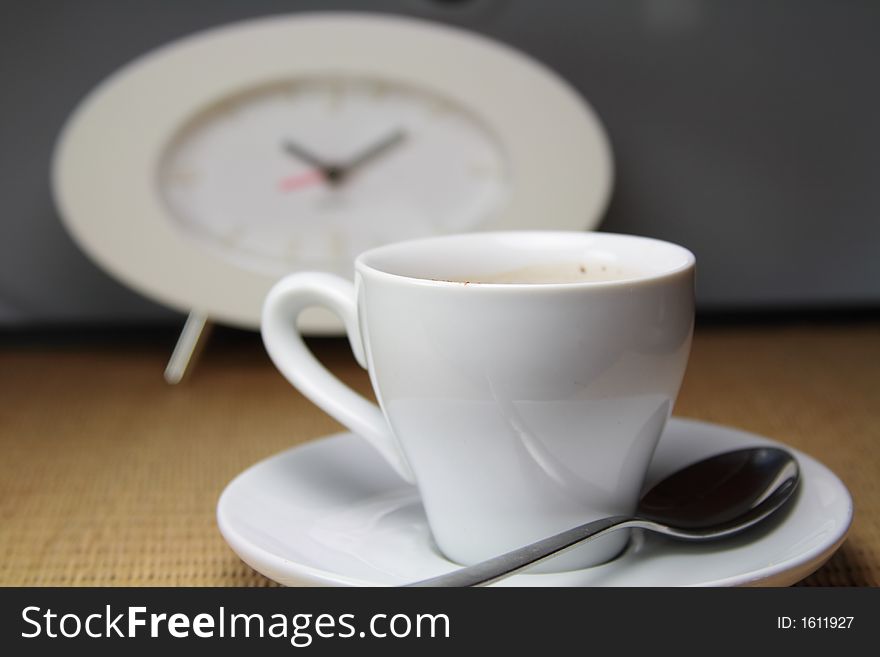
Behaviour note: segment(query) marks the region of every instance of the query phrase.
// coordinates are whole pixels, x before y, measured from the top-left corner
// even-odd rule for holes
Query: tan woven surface
[[[191,380],[178,387],[167,387],[160,377],[170,345],[145,342],[115,346],[4,346],[0,356],[0,585],[268,585],[272,584],[238,560],[219,535],[214,518],[217,497],[229,479],[258,460],[293,445],[338,430],[339,426],[302,398],[273,369],[256,337],[211,343]],[[675,414],[729,424],[782,440],[816,457],[837,473],[853,493],[857,513],[848,540],[840,551],[804,585],[880,585],[880,489],[877,451],[880,425],[880,325],[698,328],[690,366]],[[365,393],[369,384],[341,340],[318,340],[316,351],[334,371]]]

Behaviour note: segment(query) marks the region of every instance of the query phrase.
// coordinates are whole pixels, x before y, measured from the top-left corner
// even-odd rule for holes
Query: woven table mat
[[[337,431],[341,428],[292,389],[272,367],[256,335],[210,343],[190,380],[176,387],[165,385],[161,375],[171,345],[152,342],[92,344],[5,344],[0,351],[0,585],[267,586],[273,583],[243,564],[225,544],[216,527],[215,508],[219,493],[234,476],[255,462],[299,443]],[[880,498],[877,452],[880,432],[880,324],[697,328],[689,370],[674,414],[731,425],[780,440],[817,458],[838,474],[853,494],[856,510],[848,540],[829,562],[801,584],[829,586],[877,586],[880,582]],[[356,366],[344,339],[313,340],[318,357],[355,388],[369,395],[368,376]]]

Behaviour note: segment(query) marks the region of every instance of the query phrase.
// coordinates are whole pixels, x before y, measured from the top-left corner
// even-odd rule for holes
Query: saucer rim
[[[782,442],[740,428],[687,417],[673,416],[663,431],[668,431],[671,425],[689,426],[714,431],[733,432],[762,444],[790,450],[801,464],[808,462],[811,467],[821,469],[826,477],[834,481],[846,499],[845,515],[840,515],[841,523],[830,542],[817,546],[788,560],[744,573],[682,586],[689,587],[722,587],[789,586],[810,575],[823,565],[844,543],[852,525],[854,510],[852,495],[841,479],[819,460]],[[261,459],[238,474],[227,484],[218,499],[216,514],[219,531],[233,552],[249,566],[269,579],[286,586],[344,586],[373,587],[394,586],[353,577],[287,559],[256,544],[240,535],[223,511],[229,506],[225,502],[234,490],[239,480],[268,463],[293,452],[301,452],[326,447],[326,442],[356,436],[352,431],[341,431],[316,438]],[[517,577],[545,577],[545,574],[520,573]],[[259,555],[259,560],[249,555]],[[401,480],[402,485],[410,485]]]

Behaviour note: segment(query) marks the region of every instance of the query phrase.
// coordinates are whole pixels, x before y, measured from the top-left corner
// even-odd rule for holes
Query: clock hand
[[[327,163],[299,145],[287,139],[283,144],[284,150],[305,162],[314,166],[319,171],[326,182],[334,186],[339,184],[355,169],[382,154],[402,141],[406,135],[402,129],[398,129],[379,141],[371,145],[344,165],[335,165]]]
[[[315,183],[321,182],[326,180],[325,174],[319,170],[313,170],[303,173],[286,177],[279,181],[278,186],[280,190],[285,192],[294,190],[309,186]]]
[[[343,165],[338,168],[340,172],[337,176],[342,177],[347,176],[351,171],[384,153],[404,140],[406,134],[402,129],[398,129],[393,132],[381,140],[373,144]]]
[[[331,185],[336,185],[340,183],[346,171],[342,167],[328,163],[313,154],[298,144],[290,140],[286,140],[282,145],[284,150],[305,162],[312,165],[321,172],[323,179]]]
[[[304,162],[313,166],[325,173],[329,170],[335,168],[310,152],[298,144],[290,140],[287,140],[281,145],[285,152],[293,155]]]

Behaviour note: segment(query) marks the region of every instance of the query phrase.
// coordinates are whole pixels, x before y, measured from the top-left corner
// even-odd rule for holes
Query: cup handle
[[[368,441],[389,463],[400,476],[409,483],[414,483],[414,476],[380,408],[344,384],[324,367],[306,346],[296,326],[296,318],[307,307],[324,306],[339,316],[343,321],[353,353],[358,363],[367,370],[365,354],[357,317],[357,306],[354,286],[349,280],[330,274],[314,272],[302,272],[288,275],[273,286],[263,305],[261,330],[264,343],[272,361],[289,382],[305,396],[335,419]]]

